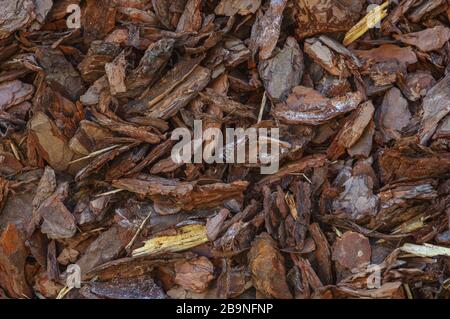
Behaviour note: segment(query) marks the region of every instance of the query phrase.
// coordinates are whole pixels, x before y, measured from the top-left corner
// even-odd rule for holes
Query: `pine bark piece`
[[[93,122],[85,120],[80,121],[78,129],[75,134],[69,142],[69,146],[72,151],[77,154],[84,156],[86,156],[97,150],[101,149],[101,145],[105,143],[109,139],[113,138],[113,133],[101,126]]]
[[[210,283],[214,278],[213,271],[214,273],[214,266],[207,258],[203,257],[198,258],[193,260],[183,261],[176,262],[174,266],[176,275],[175,278],[175,283],[183,287],[183,288],[194,292],[201,293],[206,291]]]
[[[259,59],[262,60],[268,59],[271,55],[276,46],[279,37],[282,19],[284,10],[287,4],[287,0],[270,0],[269,7],[263,14],[260,10],[257,15],[257,20],[252,28],[251,41],[250,48],[255,55],[259,50]]]
[[[316,245],[315,255],[319,263],[319,269],[318,274],[320,278],[324,284],[329,284],[333,282],[333,277],[331,265],[331,249],[329,244],[323,232],[320,227],[318,223],[314,223],[309,226],[309,230],[313,238]]]
[[[161,39],[148,47],[140,61],[138,66],[127,75],[125,79],[125,82],[127,90],[119,95],[121,97],[128,97],[135,98],[141,95],[144,91],[146,89],[155,83],[169,60],[173,50],[175,42],[173,39]]]
[[[48,238],[53,239],[58,239],[71,238],[77,231],[74,217],[64,204],[63,201],[67,198],[69,185],[67,183],[63,183],[57,188],[55,192],[41,203],[35,213],[43,219],[43,222],[41,228],[41,232],[47,235]]]
[[[91,83],[97,80],[105,74],[105,64],[112,62],[115,57],[120,53],[120,48],[117,44],[105,42],[97,40],[92,42],[87,54],[83,61],[78,65],[82,78],[86,81]]]
[[[20,0],[12,1],[4,0],[0,2],[2,10],[2,15],[0,19],[0,39],[4,39],[10,36],[14,32],[29,25],[36,18],[35,5],[34,1],[30,0]]]
[[[117,226],[113,226],[104,232],[88,246],[86,250],[77,263],[81,270],[82,277],[94,268],[112,260],[118,257],[119,254],[130,241],[133,234],[130,231],[122,229]]]
[[[321,1],[315,0],[307,0],[303,1],[295,1],[296,36],[301,39],[318,34],[333,32],[340,32],[347,31],[358,21],[362,7],[364,1],[326,0]]]
[[[212,241],[216,240],[222,229],[225,220],[228,216],[230,212],[228,209],[223,209],[219,211],[217,215],[213,217],[208,219],[206,224],[207,236],[210,241]]]
[[[87,0],[86,3],[87,3],[85,8],[81,15],[81,24],[84,30],[84,43],[88,45],[95,40],[101,40],[114,28],[117,9],[115,6],[114,1],[110,0]]]
[[[284,258],[279,251],[274,241],[267,233],[263,233],[256,238],[248,255],[249,267],[252,274],[252,281],[255,288],[265,296],[274,298],[285,299],[290,299],[293,298],[286,282],[286,272],[284,262]]]
[[[133,278],[115,278],[110,281],[104,282],[92,282],[83,287],[80,292],[82,295],[87,293],[87,298],[89,298],[93,295],[106,299],[166,299],[166,295],[161,287],[159,287],[149,275],[144,275]]]
[[[0,111],[6,110],[11,107],[22,103],[26,101],[31,98],[34,92],[34,87],[31,85],[22,82],[18,80],[8,82],[4,82],[0,84]]]
[[[4,288],[11,298],[23,298],[24,296],[30,298],[32,297],[32,291],[25,277],[25,265],[28,253],[24,243],[25,239],[22,233],[13,224],[9,224],[3,232],[0,238],[0,287]]]
[[[0,214],[6,202],[9,191],[9,184],[8,180],[7,180],[2,177],[0,177]]]
[[[227,266],[222,272],[217,279],[217,289],[219,298],[234,298],[242,295],[245,291],[251,287],[250,276],[249,272],[245,266],[232,268]]]
[[[377,63],[384,62],[389,60],[393,60],[397,61],[400,65],[408,65],[413,64],[418,62],[417,56],[414,51],[411,47],[401,47],[396,45],[390,44],[384,44],[376,48],[369,50],[355,50],[356,55],[365,61],[373,63]]]
[[[334,98],[329,99],[324,97],[318,92],[310,88],[298,86],[293,89],[286,102],[277,104],[272,112],[275,117],[284,123],[293,124],[299,124],[320,125],[338,116],[356,109],[362,100],[362,95],[358,92],[350,93]]]
[[[350,148],[357,143],[363,134],[366,127],[368,126],[372,119],[375,109],[371,101],[367,101],[359,106],[354,112],[337,135],[328,149],[327,154],[331,160],[335,160],[344,154],[345,150]]]
[[[373,137],[375,133],[375,126],[374,121],[371,121],[366,128],[363,133],[361,137],[354,145],[347,149],[348,154],[352,157],[361,158],[367,158],[371,154],[373,143]]]
[[[284,101],[293,88],[299,84],[303,76],[304,66],[303,54],[296,40],[292,37],[288,37],[282,50],[277,53],[271,58],[260,62],[258,66],[259,73],[267,93],[276,102]]]
[[[344,61],[341,56],[333,52],[331,49],[316,38],[305,39],[304,51],[312,60],[324,68],[330,74],[341,78],[351,76]]]
[[[415,23],[417,23],[423,19],[427,18],[435,12],[441,10],[439,9],[443,7],[445,11],[445,7],[448,6],[446,0],[437,0],[433,1],[428,1],[421,3],[417,6],[411,10],[411,11],[408,15],[408,19]]]
[[[114,114],[107,114],[113,116],[113,119],[104,114],[96,111],[92,109],[92,113],[95,117],[95,120],[102,126],[107,128],[112,131],[122,135],[128,136],[137,140],[140,141],[146,142],[150,144],[156,144],[160,142],[161,138],[158,134],[154,133],[151,127],[141,126],[126,122],[117,117],[114,117]]]
[[[127,91],[127,88],[125,84],[126,71],[127,63],[125,55],[125,51],[123,51],[111,62],[105,64],[105,71],[108,79],[111,95],[118,95],[119,93],[123,93]]]
[[[188,0],[186,4],[185,8],[179,20],[177,25],[176,32],[198,32],[202,25],[202,16],[200,11],[202,2],[201,0]]]
[[[344,212],[347,218],[357,221],[377,214],[379,200],[377,196],[373,194],[373,181],[369,176],[363,175],[356,176],[352,176],[343,184],[344,190],[333,202],[332,206],[335,213],[342,211]]]
[[[211,75],[211,71],[206,68],[199,66],[198,65],[183,83],[178,86],[165,98],[151,107],[150,111],[145,114],[152,118],[157,118],[166,120],[175,115],[179,110],[183,108],[193,99],[197,96],[199,92],[207,86],[210,80]]]
[[[383,182],[388,183],[396,180],[403,179],[429,178],[432,177],[436,178],[444,175],[450,173],[450,153],[436,153],[425,147],[418,148],[412,144],[413,145],[398,146],[384,150],[379,159],[380,171],[380,175]]]
[[[201,224],[194,224],[182,226],[176,229],[177,234],[165,236],[155,237],[145,242],[143,247],[133,250],[132,255],[133,257],[137,257],[157,255],[163,253],[184,251],[208,242],[208,239],[206,235],[206,227]]]
[[[307,156],[295,162],[288,164],[284,166],[276,173],[269,176],[265,177],[258,182],[256,186],[259,191],[263,187],[275,183],[279,181],[284,177],[293,173],[300,173],[304,171],[309,168],[321,167],[325,165],[326,156],[322,154],[314,154],[316,155]]]
[[[173,92],[175,88],[183,83],[196,69],[204,58],[204,56],[200,56],[192,59],[183,59],[180,61],[159,80],[158,85],[154,85],[145,92],[143,94],[143,98],[125,105],[124,110],[128,116],[136,114],[141,114],[147,111],[162,101]]]
[[[428,213],[424,207],[428,207],[430,202],[437,198],[438,194],[435,188],[435,185],[432,180],[418,180],[420,181],[403,182],[392,185],[385,186],[378,194],[380,205],[379,211],[376,216],[372,219],[369,225],[378,228],[382,230],[387,229],[392,229],[398,225],[400,229],[405,229],[406,223],[414,223],[414,218],[424,211]]]
[[[401,89],[403,94],[408,100],[412,101],[416,101],[425,96],[428,92],[436,83],[436,81],[429,71],[419,71],[412,73],[408,73],[407,78],[401,77],[398,81],[399,88]]]
[[[73,159],[74,154],[70,149],[68,143],[54,123],[48,116],[41,112],[37,112],[29,122],[29,133],[33,136],[38,152],[51,166],[53,168],[60,171],[66,170],[69,166],[69,162]]]
[[[84,93],[85,89],[79,74],[72,65],[67,60],[62,52],[56,49],[50,49],[41,47],[37,49],[35,54],[38,61],[44,70],[45,72],[47,82],[55,89],[60,92],[72,101],[75,101]]]
[[[214,90],[208,88],[204,91],[199,93],[200,97],[207,102],[211,103],[215,106],[219,108],[226,113],[233,114],[245,118],[256,119],[255,111],[252,107],[242,104],[224,96],[215,92]]]
[[[233,15],[237,14],[245,16],[246,15],[255,13],[259,8],[261,4],[261,0],[221,0],[213,12],[217,15],[233,16]]]
[[[354,270],[359,269],[366,266],[370,263],[371,257],[371,248],[369,240],[361,234],[351,231],[347,231],[341,237],[337,239],[333,246],[332,258],[335,262],[349,270]]]
[[[147,196],[155,202],[156,208],[161,214],[169,214],[178,212],[181,209],[190,211],[194,209],[213,208],[225,202],[230,199],[242,199],[242,192],[248,187],[248,182],[244,181],[237,181],[228,184],[224,183],[217,183],[202,185],[198,185],[194,182],[180,182],[157,177],[147,176],[142,175],[137,178],[125,178],[113,181],[113,186]]]
[[[385,95],[380,109],[379,110],[379,127],[384,137],[384,141],[389,141],[393,139],[399,139],[401,136],[401,130],[409,124],[411,120],[411,114],[408,107],[408,102],[403,96],[399,89],[394,87],[388,91]]]
[[[450,30],[448,27],[440,26],[436,26],[436,27],[417,32],[406,34],[398,35],[394,35],[394,38],[406,44],[413,45],[423,52],[428,52],[440,49],[444,44],[450,40]]]
[[[164,0],[152,0],[152,7],[157,17],[163,26],[171,30],[173,29],[172,22],[173,15],[174,13],[170,11],[171,5],[171,3]]]
[[[425,145],[435,132],[437,125],[450,111],[450,74],[447,74],[444,78],[437,83],[433,88],[428,91],[427,96],[423,100],[423,117],[421,123],[419,134],[421,144]]]

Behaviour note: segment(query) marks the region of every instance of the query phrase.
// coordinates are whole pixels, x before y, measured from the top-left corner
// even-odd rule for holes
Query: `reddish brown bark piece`
[[[284,262],[284,258],[278,250],[274,241],[266,232],[256,238],[248,255],[249,261],[249,267],[251,271],[253,284],[255,288],[265,296],[275,298],[288,299],[293,298],[286,282],[286,272]]]
[[[304,50],[306,54],[329,73],[332,75],[340,77],[346,77],[351,76],[349,72],[344,61],[341,56],[333,52],[329,47],[324,44],[319,40],[315,38],[305,40]]]
[[[414,51],[411,47],[402,47],[390,44],[384,44],[376,48],[369,50],[358,50],[354,52],[362,59],[369,62],[375,63],[384,62],[390,60],[394,60],[401,64],[406,65],[413,64],[417,62],[417,57]]]
[[[406,44],[413,45],[423,52],[427,52],[437,50],[441,48],[445,43],[449,41],[450,37],[450,30],[448,27],[440,26],[436,26],[436,27],[413,33],[406,34],[402,35],[395,35],[394,37],[399,40]]]
[[[5,289],[10,297],[15,298],[22,298],[24,297],[29,298],[33,295],[31,289],[25,277],[25,269],[26,259],[28,255],[28,251],[24,243],[24,236],[17,227],[9,223],[7,227],[3,232],[0,238],[0,286]]]
[[[160,178],[149,177],[142,176],[141,179],[121,179],[113,182],[114,186],[140,194],[145,195],[152,199],[158,207],[159,213],[175,213],[182,209],[189,210],[214,207],[230,199],[239,199],[248,185],[248,182],[242,181],[238,181],[228,184],[222,183],[218,183],[203,185],[196,185],[196,183],[179,182]]]
[[[300,86],[293,88],[292,92],[284,103],[277,104],[273,112],[274,116],[279,119],[279,120],[289,124],[304,124],[317,125],[322,124],[338,116],[354,110],[358,106],[362,99],[362,95],[358,92],[345,94],[345,95],[329,99],[324,97],[318,92],[310,88]]]
[[[399,89],[393,88],[388,91],[384,97],[381,107],[379,111],[379,126],[380,130],[383,134],[386,141],[393,139],[398,139],[401,137],[401,133],[402,129],[406,127],[410,122],[411,118],[411,114],[408,107],[408,102],[403,96]]]
[[[182,261],[175,263],[175,271],[176,275],[175,279],[175,283],[178,284],[184,288],[198,293],[204,292],[208,287],[209,284],[214,277],[213,274],[214,268],[211,262],[207,258],[203,257],[198,257],[200,258],[194,260],[188,261]]]
[[[350,270],[358,269],[369,264],[371,259],[371,247],[368,239],[364,236],[358,233],[349,231],[344,233],[341,237],[337,239],[333,246],[332,259],[337,263],[346,268]]]
[[[102,40],[114,27],[117,10],[112,0],[88,0],[84,11],[81,15],[81,23],[84,29],[84,43],[89,44],[94,40]]]
[[[348,149],[355,145],[361,137],[363,135],[364,131],[371,121],[375,110],[371,100],[360,105],[358,109],[352,114],[341,130],[336,136],[329,148],[327,152],[329,157],[333,160],[338,158]]]
[[[38,112],[34,116],[29,123],[30,136],[33,138],[33,142],[38,152],[43,158],[47,160],[50,165],[57,170],[64,170],[68,168],[70,162],[73,158],[74,154],[69,147],[68,142],[61,132],[56,126],[54,122],[46,115],[44,113]]]
[[[361,0],[354,1],[336,0],[338,1],[327,0],[323,1],[310,0],[306,1],[296,1],[295,6],[296,12],[295,16],[296,20],[296,33],[299,38],[303,38],[318,34],[333,32],[347,31],[357,22],[363,3]]]
[[[381,178],[386,182],[388,182],[400,179],[437,177],[446,174],[450,171],[450,153],[435,153],[426,148],[421,148],[418,154],[411,153],[411,151],[415,149],[413,144],[403,147],[399,147],[387,149],[382,153],[379,159],[381,170]]]

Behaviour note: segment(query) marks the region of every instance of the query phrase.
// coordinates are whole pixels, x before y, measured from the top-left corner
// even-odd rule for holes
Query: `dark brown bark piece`
[[[427,96],[423,100],[423,108],[424,112],[423,116],[419,135],[421,144],[426,144],[427,142],[435,132],[437,124],[450,112],[450,74],[449,74],[436,84],[433,88],[428,91]]]
[[[318,223],[314,223],[309,226],[309,230],[316,244],[316,249],[314,253],[319,263],[319,269],[318,274],[320,278],[324,284],[329,284],[333,282],[333,277],[331,265],[331,251],[330,246],[324,234],[320,227]]]
[[[36,50],[35,55],[45,72],[47,82],[56,90],[60,92],[73,101],[77,100],[84,92],[85,90],[82,80],[79,74],[75,69],[72,64],[69,63],[62,52],[56,49],[55,50],[46,48],[40,48]]]
[[[304,67],[303,54],[295,38],[289,37],[286,42],[282,50],[275,54],[272,58],[260,62],[258,70],[265,87],[266,91],[275,102],[279,102],[284,101],[294,86],[299,85],[303,75]]]

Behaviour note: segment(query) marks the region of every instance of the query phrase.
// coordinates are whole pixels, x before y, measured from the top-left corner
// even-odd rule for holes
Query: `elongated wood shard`
[[[443,247],[430,244],[418,245],[407,243],[405,243],[400,249],[404,252],[424,257],[428,257],[445,256],[450,257],[450,248],[446,247]]]
[[[136,249],[132,252],[132,257],[138,257],[154,255],[169,252],[177,252],[189,249],[207,242],[209,241],[206,235],[206,226],[201,224],[195,224],[193,225],[189,225],[183,226],[177,229],[177,234],[175,235],[161,236],[153,238],[145,242],[143,247]]]
[[[344,46],[347,46],[355,41],[364,35],[367,31],[375,26],[383,19],[387,16],[387,6],[389,5],[389,1],[385,1],[381,6],[377,6],[373,9],[353,27],[346,33],[343,43]]]

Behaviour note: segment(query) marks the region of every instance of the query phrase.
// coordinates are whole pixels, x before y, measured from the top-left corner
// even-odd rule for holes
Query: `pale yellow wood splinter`
[[[206,229],[205,225],[200,224],[184,225],[177,229],[177,234],[173,235],[155,237],[145,242],[144,246],[137,249],[133,250],[132,255],[134,257],[138,257],[158,254],[168,252],[177,252],[189,249],[207,242]]]
[[[387,6],[389,5],[389,1],[386,1],[380,6],[374,8],[362,19],[346,33],[343,43],[344,46],[347,46],[355,41],[365,34],[369,29],[374,27],[378,23],[387,16]]]

